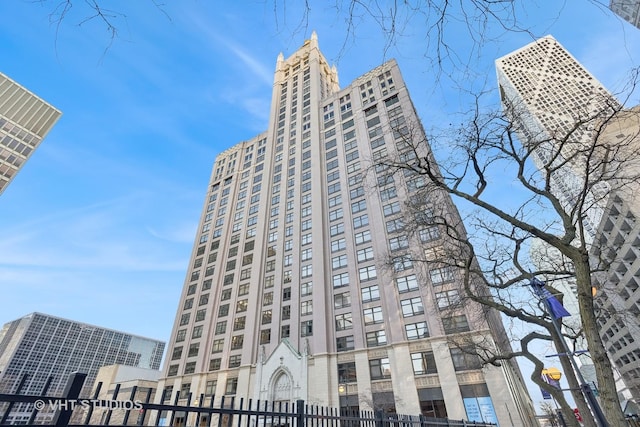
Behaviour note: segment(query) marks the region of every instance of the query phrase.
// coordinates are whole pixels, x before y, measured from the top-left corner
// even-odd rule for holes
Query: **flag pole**
[[[562,346],[562,350],[568,358],[574,370],[580,386],[581,390],[593,412],[593,414],[600,427],[610,427],[598,402],[590,385],[585,380],[575,360],[572,352],[570,351],[563,335],[554,310],[551,305],[550,298],[546,298],[534,289],[538,286],[544,287],[544,283],[534,278],[531,283],[535,293],[540,297],[545,309],[549,314],[556,333]]]

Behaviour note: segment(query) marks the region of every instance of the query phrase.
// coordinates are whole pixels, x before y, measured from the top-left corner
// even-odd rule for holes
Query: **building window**
[[[283,294],[282,301],[289,301],[291,298],[291,288],[289,287],[283,289]]]
[[[334,309],[338,309],[351,306],[350,305],[350,293],[348,292],[338,294],[334,295]]]
[[[412,340],[429,337],[428,330],[426,322],[416,322],[418,323],[409,324],[405,325],[405,329],[408,340]]]
[[[353,350],[355,347],[354,340],[354,336],[350,335],[351,336],[340,337],[336,338],[336,347],[338,352],[347,351]]]
[[[367,302],[376,301],[380,299],[379,289],[378,285],[375,285],[363,288],[362,287],[361,293],[362,301],[363,303]]]
[[[195,326],[192,331],[192,339],[199,338],[202,336],[203,326],[201,325],[197,326]]]
[[[290,325],[283,325],[281,328],[281,336],[280,334],[281,339],[290,337]]]
[[[224,339],[217,339],[213,341],[212,346],[212,353],[218,353],[223,351],[224,347]]]
[[[313,306],[312,301],[302,301],[301,304],[301,310],[300,314],[304,316],[305,315],[311,315],[313,311]]]
[[[403,317],[407,317],[425,313],[420,296],[414,298],[407,299],[401,301],[401,306]]]
[[[176,335],[176,342],[181,342],[185,340],[186,336],[186,329],[178,330],[178,331]]]
[[[282,306],[282,320],[286,320],[290,319],[290,311],[291,313],[290,306],[288,305],[284,306]]]
[[[392,251],[403,249],[407,249],[409,246],[408,238],[405,236],[398,236],[390,239],[389,240],[389,246]]]
[[[234,350],[241,349],[243,346],[244,335],[237,335],[232,337],[231,344],[231,350]]]
[[[391,378],[391,374],[390,363],[388,358],[383,358],[381,359],[375,359],[369,360],[371,379],[375,380],[378,379],[386,379]]]
[[[353,325],[352,320],[352,314],[350,313],[346,313],[342,314],[339,314],[335,316],[335,327],[336,331],[346,330],[348,329],[352,329]]]
[[[387,343],[386,335],[384,330],[379,331],[367,332],[366,335],[367,347],[372,347],[384,345]]]
[[[376,267],[372,265],[373,266],[368,266],[360,268],[359,267],[358,273],[359,271],[359,279],[361,282],[364,281],[372,280],[376,278],[377,278],[377,274]]]
[[[419,288],[416,276],[414,275],[408,275],[410,276],[400,277],[396,279],[396,284],[399,292],[401,293],[416,290]]]
[[[346,273],[342,273],[335,275],[334,274],[332,280],[333,282],[333,288],[337,288],[350,285],[349,284],[349,278],[348,273],[344,272]]]
[[[427,352],[415,353],[411,353],[412,364],[415,375],[428,374],[433,374],[437,373],[437,369],[434,355],[432,351],[425,351]]]
[[[344,233],[344,223],[339,223],[330,226],[330,235],[333,236]]]
[[[342,208],[338,208],[329,212],[329,220],[332,221],[339,219],[343,217],[343,210]]]
[[[371,235],[369,230],[365,230],[365,231],[354,234],[356,245],[366,243],[371,241]]]
[[[451,348],[450,351],[453,364],[456,371],[468,370],[475,369],[481,369],[482,365],[480,359],[471,347],[467,347],[462,349],[458,348]]]
[[[454,280],[454,276],[453,271],[451,267],[444,267],[442,268],[433,269],[429,271],[431,282],[435,286]]]
[[[198,355],[199,349],[199,343],[194,343],[189,346],[188,358],[189,357],[193,357]]]
[[[183,307],[183,310],[187,310],[192,308],[193,307],[193,303],[194,299],[192,298],[188,298],[190,299],[185,300]]]
[[[360,228],[369,225],[369,221],[367,213],[363,215],[361,215],[354,218],[353,219],[354,228]]]
[[[355,362],[349,362],[345,363],[338,363],[338,383],[353,383],[357,382],[357,379]]]
[[[239,367],[241,362],[242,362],[242,356],[241,356],[238,354],[234,354],[233,356],[229,356],[229,368],[237,368]]]
[[[388,233],[393,233],[400,232],[404,229],[405,225],[404,224],[404,220],[401,218],[396,218],[385,222],[387,223],[386,224],[386,229]]]
[[[247,311],[248,304],[248,300],[246,298],[245,300],[241,300],[237,302],[236,311],[236,313],[241,312],[243,312]]]
[[[233,330],[236,331],[240,330],[244,330],[246,322],[246,317],[244,316],[240,317],[237,317],[234,321],[234,325]]]
[[[189,323],[190,315],[190,313],[186,313],[181,316],[180,325],[181,326],[185,325]]]
[[[195,372],[196,362],[189,362],[185,364],[184,374],[191,374]]]
[[[439,309],[445,309],[449,307],[459,305],[460,301],[460,296],[458,290],[454,289],[436,293],[436,298],[437,304]]]
[[[221,366],[221,359],[219,358],[214,358],[216,359],[211,359],[209,365],[209,371],[215,371],[220,370]]]
[[[367,206],[366,205],[366,201],[367,200],[363,199],[358,201],[351,204],[351,212],[354,213],[360,212],[366,210]]]
[[[270,309],[268,310],[264,310],[262,313],[262,324],[267,324],[271,323],[272,319],[272,310]]]
[[[225,392],[226,395],[235,395],[237,391],[238,378],[228,378],[226,383]]]
[[[369,325],[381,323],[383,322],[382,307],[373,307],[371,308],[367,308],[363,309],[364,321],[365,325]]]
[[[170,365],[167,375],[170,377],[172,376],[176,376],[178,373],[179,365],[175,364],[177,365]]]
[[[442,318],[443,325],[445,334],[451,334],[470,331],[470,328],[467,319],[465,315],[458,315],[456,316]]]
[[[205,320],[206,314],[206,309],[200,309],[202,310],[197,310],[195,320],[196,322]]]
[[[266,344],[270,343],[271,334],[271,330],[269,329],[265,330],[261,330],[260,335],[260,344]]]
[[[430,242],[436,240],[440,238],[439,230],[437,226],[432,226],[427,228],[419,230],[419,236],[420,240],[424,243]]]
[[[310,264],[308,265],[303,265],[301,269],[301,278],[308,278],[308,277],[312,276],[312,265]]]
[[[221,321],[216,323],[215,333],[216,335],[225,333],[226,331],[226,326],[227,322],[225,321]]]
[[[342,268],[347,266],[347,256],[343,254],[332,258],[332,267],[333,269],[337,269]]]
[[[398,272],[413,268],[413,264],[411,256],[407,255],[403,255],[395,257],[392,259],[394,271]]]
[[[181,358],[183,347],[181,346],[177,347],[176,347],[173,349],[172,356],[171,360],[177,360]]]
[[[313,322],[312,320],[309,320],[301,322],[301,337],[312,336],[313,334]]]
[[[371,260],[374,258],[373,249],[372,247],[366,247],[368,248],[361,249],[357,251],[357,256],[358,262],[363,262]]]
[[[215,392],[217,384],[217,380],[209,380],[206,382],[205,389],[205,396],[209,397],[215,395]]]
[[[312,294],[313,287],[313,283],[311,282],[305,282],[300,284],[300,292],[301,296],[308,296]]]
[[[341,239],[333,240],[331,243],[331,252],[335,252],[346,249],[346,239],[342,238]]]

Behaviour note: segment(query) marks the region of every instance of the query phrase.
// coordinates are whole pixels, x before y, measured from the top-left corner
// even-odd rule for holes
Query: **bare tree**
[[[485,361],[493,363],[515,356],[527,357],[537,365],[532,378],[538,385],[542,366],[527,354],[528,343],[534,339],[550,339],[560,344],[547,314],[541,307],[539,300],[522,288],[535,276],[551,281],[572,276],[575,280],[583,333],[596,371],[604,413],[612,425],[622,425],[625,421],[618,399],[611,365],[600,336],[594,306],[592,274],[607,270],[608,263],[595,262],[590,257],[591,240],[586,227],[586,216],[595,209],[606,207],[611,194],[625,194],[640,183],[640,145],[637,132],[612,139],[605,136],[609,125],[624,117],[639,120],[639,114],[631,115],[616,104],[608,104],[603,110],[581,114],[567,128],[552,135],[532,135],[521,144],[516,136],[518,106],[507,106],[509,119],[501,112],[482,114],[478,106],[471,120],[447,133],[430,138],[430,145],[446,147],[446,151],[435,149],[438,153],[448,153],[448,157],[436,163],[422,128],[418,123],[395,123],[392,130],[398,139],[398,151],[377,163],[392,170],[424,177],[424,186],[418,196],[412,196],[408,205],[412,225],[417,229],[436,226],[448,233],[451,246],[423,261],[440,264],[456,271],[465,298],[534,326],[543,333],[533,332],[520,339],[520,350],[511,354],[483,354]],[[559,268],[541,268],[533,263],[528,250],[533,239],[539,239],[562,254],[569,262]],[[437,195],[443,191],[464,205],[473,207],[473,211],[465,220],[472,242],[468,240],[462,223],[437,207],[442,204]],[[561,198],[557,188],[558,177],[569,172],[574,178],[570,204]],[[566,357],[560,357],[571,388],[580,386],[570,374],[573,370]],[[493,189],[509,182],[509,199],[501,198]],[[582,397],[575,395],[581,413],[589,413]],[[567,408],[561,396],[548,389],[561,404],[565,413]],[[535,168],[532,158],[536,154],[538,158]]]

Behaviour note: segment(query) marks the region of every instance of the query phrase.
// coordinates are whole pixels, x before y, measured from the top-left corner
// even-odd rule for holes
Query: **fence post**
[[[64,427],[68,426],[75,405],[75,401],[79,397],[82,387],[87,376],[87,374],[78,372],[73,372],[69,377],[62,396],[67,401],[65,402],[60,401],[59,409],[53,419],[53,425],[57,427]]]
[[[296,400],[296,427],[302,427],[305,425],[304,422],[304,417],[305,413],[304,408],[305,404],[304,400]]]
[[[381,410],[376,410],[375,413],[375,427],[383,427],[384,425],[384,412]]]

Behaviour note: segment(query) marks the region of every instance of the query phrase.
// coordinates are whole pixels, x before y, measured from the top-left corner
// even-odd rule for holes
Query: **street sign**
[[[583,420],[580,413],[578,408],[574,408],[574,414],[578,422],[582,422]]]

